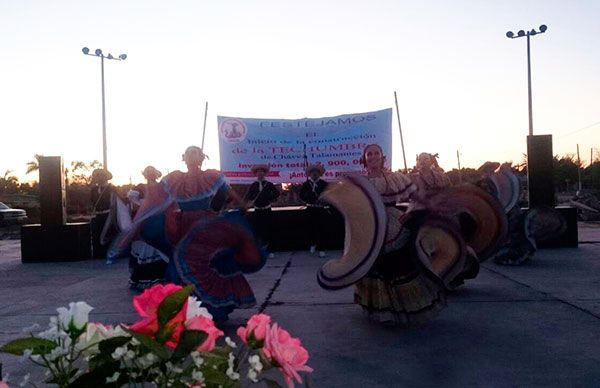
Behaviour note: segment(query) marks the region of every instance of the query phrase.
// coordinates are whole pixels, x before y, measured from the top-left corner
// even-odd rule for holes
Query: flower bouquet
[[[246,325],[238,328],[237,333],[241,341],[240,347],[227,336],[219,347],[216,341],[225,334],[216,327],[211,315],[192,294],[193,288],[168,284],[151,287],[133,299],[133,306],[142,319],[130,325],[111,326],[87,321],[92,308],[84,302],[70,303],[68,308],[57,308],[58,315],[50,318],[49,329],[27,337],[14,340],[0,347],[0,351],[20,356],[46,369],[47,383],[65,387],[108,387],[136,386],[179,387],[241,387],[263,382],[270,387],[280,386],[281,376],[288,387],[294,387],[294,382],[303,383],[300,372],[312,372],[307,364],[308,353],[299,340],[271,321],[268,315],[258,314],[251,317]]]

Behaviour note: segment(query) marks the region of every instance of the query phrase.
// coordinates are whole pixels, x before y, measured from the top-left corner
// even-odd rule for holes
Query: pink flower
[[[174,284],[160,285],[160,284],[147,289],[140,295],[133,298],[133,306],[143,319],[135,323],[128,328],[132,331],[149,336],[154,338],[159,329],[158,315],[158,309],[161,302],[168,296],[182,289],[182,287]],[[177,346],[181,333],[184,329],[184,324],[186,316],[187,304],[187,300],[179,313],[167,323],[167,327],[172,331],[171,335],[164,345],[174,348]]]
[[[240,326],[237,331],[237,334],[246,345],[249,340],[263,341],[265,338],[270,328],[271,321],[271,317],[265,314],[254,314],[248,321],[246,327]],[[253,333],[253,339],[251,336]]]
[[[202,352],[208,352],[212,351],[215,346],[215,343],[218,338],[225,334],[215,326],[214,321],[204,316],[200,315],[195,317],[194,317],[187,321],[186,324],[187,329],[192,330],[199,330],[205,332],[208,336],[205,340],[197,349],[197,351]]]
[[[158,308],[161,302],[168,296],[182,289],[184,287],[173,284],[168,284],[164,285],[158,284],[145,290],[142,294],[134,297],[133,300],[133,305],[136,310],[142,317],[147,318],[156,317]]]
[[[4,382],[0,381],[0,388],[9,388],[8,384]]]
[[[299,383],[303,382],[298,372],[304,371],[307,372],[312,372],[313,369],[306,365],[309,357],[307,350],[302,345],[300,340],[291,336],[286,330],[282,329],[275,323],[267,333],[265,340],[265,345],[263,349],[265,356],[271,360],[282,372],[289,388],[294,388],[294,380]]]

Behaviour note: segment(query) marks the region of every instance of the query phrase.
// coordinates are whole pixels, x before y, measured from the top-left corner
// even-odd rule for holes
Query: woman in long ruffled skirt
[[[253,291],[242,273],[258,271],[265,264],[265,258],[252,231],[240,211],[220,212],[226,202],[233,201],[241,202],[225,181],[223,174],[216,170],[202,171],[200,167],[205,156],[200,148],[192,146],[186,149],[183,159],[187,166],[187,172],[175,171],[169,174],[148,192],[144,201],[137,214],[132,228],[118,238],[109,253],[109,262],[122,255],[153,219],[155,223],[158,215],[162,216],[163,227],[153,227],[154,237],[148,243],[161,251],[169,260],[164,278],[170,282],[186,285],[194,285],[194,292],[218,322],[227,319],[229,313],[236,308],[248,308],[256,303]]]

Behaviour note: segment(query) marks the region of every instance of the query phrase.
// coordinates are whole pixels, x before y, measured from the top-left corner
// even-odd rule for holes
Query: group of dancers
[[[346,236],[342,255],[324,263],[317,275],[318,282],[324,289],[337,289],[354,285],[354,300],[374,320],[389,324],[419,324],[433,318],[445,307],[446,294],[478,274],[480,261],[498,255],[500,263],[519,263],[532,257],[535,250],[535,223],[546,219],[542,211],[533,218],[515,211],[520,188],[509,167],[505,165],[483,172],[480,183],[453,186],[437,163],[436,155],[422,153],[412,173],[392,172],[385,168],[385,156],[380,145],[370,144],[365,147],[360,161],[366,171],[365,175],[350,175],[338,181],[326,183],[321,177],[325,171],[320,163],[306,167],[307,181],[302,185],[300,196],[307,206],[306,213],[312,225],[319,225],[326,204],[336,207],[345,218]],[[255,165],[252,170],[257,179],[242,198],[229,187],[221,171],[200,169],[205,157],[202,149],[191,145],[182,156],[187,172],[175,171],[161,178],[161,173],[151,166],[143,170],[147,183],[134,188],[127,197],[137,206],[132,222],[121,226],[122,231],[113,241],[107,253],[108,262],[113,262],[121,257],[130,257],[131,287],[142,289],[162,281],[195,285],[195,293],[217,321],[225,321],[233,309],[254,306],[256,300],[244,274],[260,270],[272,253],[268,251],[271,205],[280,194],[268,179],[269,165]],[[324,258],[322,235],[312,229],[310,237],[310,251]],[[250,204],[254,209],[254,228],[246,221],[245,210]]]

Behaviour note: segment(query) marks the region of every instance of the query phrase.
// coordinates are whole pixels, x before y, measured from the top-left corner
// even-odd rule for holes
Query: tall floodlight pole
[[[89,48],[85,47],[81,51],[86,55],[95,56],[101,58],[101,82],[102,104],[102,125],[103,147],[103,168],[108,169],[107,158],[107,148],[106,125],[105,93],[104,68],[104,59],[123,61],[127,58],[127,54],[122,54],[114,58],[112,54],[104,55],[101,49],[96,49],[94,54],[90,54]]]
[[[530,46],[530,36],[534,36],[538,34],[544,33],[547,29],[547,25],[541,25],[538,32],[534,28],[530,31],[519,30],[516,36],[512,31],[508,31],[506,34],[507,37],[513,39],[523,37],[527,37],[527,58],[528,80],[528,97],[529,119],[529,136],[533,135],[533,129],[532,106],[532,98],[531,75]]]

